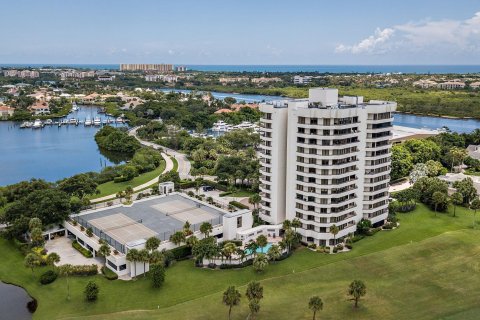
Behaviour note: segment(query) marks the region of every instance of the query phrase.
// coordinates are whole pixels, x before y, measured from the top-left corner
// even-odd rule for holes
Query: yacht
[[[84,123],[85,126],[91,126],[92,124],[92,120],[90,118],[86,118],[85,122]]]
[[[95,117],[94,120],[94,122],[93,122],[95,126],[100,126],[102,123],[100,118],[99,117]]]
[[[230,131],[232,127],[228,124],[221,120],[220,120],[213,124],[212,130],[214,131],[221,132],[225,132]]]
[[[20,125],[20,128],[31,128],[33,124],[31,123],[33,122],[26,121],[24,122]]]
[[[78,119],[72,118],[69,119],[69,124],[71,124],[76,125],[78,121],[76,120]]]
[[[52,125],[53,123],[52,119],[47,119],[44,123],[44,125]]]
[[[43,126],[43,124],[41,120],[40,119],[36,119],[34,122],[32,127],[35,129],[42,128]]]
[[[79,108],[76,103],[77,102],[73,102],[72,105],[72,109],[71,110],[75,112],[79,110]]]

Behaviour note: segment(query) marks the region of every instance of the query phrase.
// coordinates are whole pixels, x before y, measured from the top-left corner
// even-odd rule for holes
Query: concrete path
[[[162,147],[156,144],[141,140],[136,136],[136,130],[140,127],[135,127],[128,133],[138,139],[141,144],[147,146],[153,147],[155,149],[159,150],[163,149],[170,150]],[[166,166],[161,175],[174,169],[174,163],[170,157],[167,153],[161,152],[161,154],[166,163]],[[151,185],[158,181],[158,177],[155,178],[141,185],[137,186],[132,189],[135,191],[139,191],[146,188]],[[112,194],[106,196],[90,200],[91,203],[96,203],[111,200],[116,198],[116,194]],[[187,169],[186,164],[182,163],[182,167],[184,171],[189,172],[190,170],[190,162],[184,158],[188,163],[188,167]],[[180,169],[180,161],[176,158],[179,164],[179,171]],[[180,170],[179,173],[180,175]]]
[[[191,167],[191,163],[187,158],[185,154],[181,153],[169,148],[159,145],[155,143],[143,140],[139,138],[137,134],[137,130],[143,126],[138,126],[140,127],[135,127],[129,130],[129,135],[134,137],[143,145],[151,147],[155,149],[162,149],[168,155],[173,156],[177,160],[178,164],[178,172],[181,179],[186,179],[191,178],[190,173]]]
[[[104,262],[103,258],[98,257],[94,258],[85,258],[82,254],[72,247],[72,240],[66,237],[60,237],[53,240],[50,240],[45,243],[45,248],[49,253],[53,252],[57,253],[60,257],[60,261],[57,265],[71,264],[72,265],[85,265],[98,264],[99,268],[103,266]]]
[[[395,192],[404,190],[410,188],[412,185],[409,180],[408,180],[401,183],[395,184],[390,185],[389,190],[389,192]]]

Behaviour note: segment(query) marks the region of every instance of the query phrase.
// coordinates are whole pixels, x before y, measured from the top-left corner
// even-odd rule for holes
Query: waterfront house
[[[5,105],[0,105],[0,118],[2,119],[6,119],[12,116],[13,116],[15,110],[16,109]]]
[[[47,102],[43,102],[37,101],[34,105],[30,106],[29,109],[34,115],[41,115],[50,114],[50,110],[49,106]]]

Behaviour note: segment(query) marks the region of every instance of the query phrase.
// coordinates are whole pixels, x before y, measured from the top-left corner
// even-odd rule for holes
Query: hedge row
[[[75,265],[65,264],[67,265],[62,265],[57,268],[60,274],[67,274],[75,276],[90,276],[98,274],[98,267],[96,264],[88,265]]]
[[[82,246],[75,240],[74,242],[73,240],[72,247],[74,248],[78,251],[84,256],[87,258],[92,258],[93,256],[93,255],[90,251],[86,249]]]
[[[240,264],[222,264],[218,267],[221,269],[234,269],[243,268],[249,266],[253,264],[253,259],[251,259],[246,261],[245,261]]]
[[[182,245],[184,246],[180,246],[169,251],[174,255],[175,260],[183,260],[188,258],[192,253],[192,248],[186,245]]]
[[[229,204],[236,207],[240,209],[249,209],[249,207],[248,206],[241,203],[237,201],[230,201]]]

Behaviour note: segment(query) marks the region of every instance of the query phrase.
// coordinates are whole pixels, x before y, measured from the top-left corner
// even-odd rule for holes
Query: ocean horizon
[[[480,73],[480,65],[212,65],[190,64],[174,64],[177,66],[186,66],[188,70],[210,72],[259,72],[274,73],[278,72],[285,73],[293,73],[297,72],[310,73],[393,73],[416,74],[471,74]],[[65,68],[77,68],[97,70],[119,70],[119,64],[42,64],[34,63],[0,64],[0,68],[38,68],[42,67]]]

